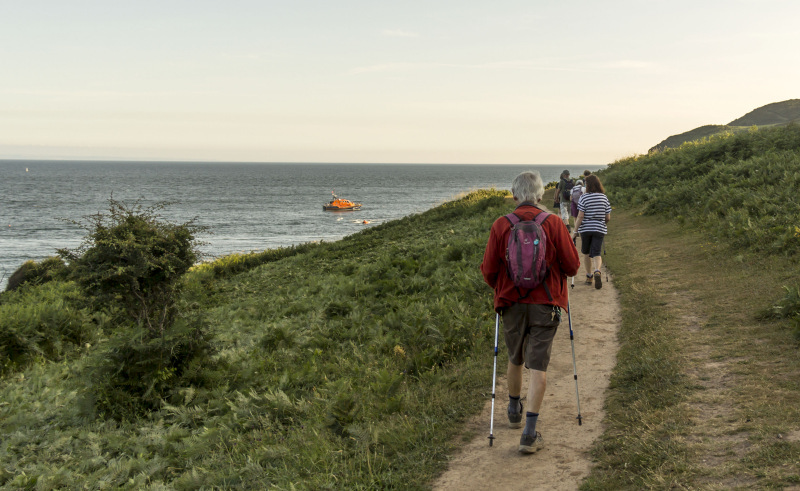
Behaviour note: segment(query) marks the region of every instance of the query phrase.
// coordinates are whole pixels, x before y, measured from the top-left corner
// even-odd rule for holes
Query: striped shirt
[[[579,233],[588,232],[599,232],[607,235],[607,227],[605,221],[605,215],[611,213],[611,206],[605,194],[601,193],[587,193],[580,196],[578,203],[578,210],[584,212],[584,217],[578,231]]]

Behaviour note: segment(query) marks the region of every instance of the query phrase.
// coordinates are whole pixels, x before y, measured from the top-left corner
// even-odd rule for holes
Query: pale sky
[[[793,0],[557,0],[415,0],[159,1],[0,0],[0,159],[80,158],[292,162],[604,164],[645,151],[667,137],[706,124],[724,124],[766,104],[800,97],[800,2]]]

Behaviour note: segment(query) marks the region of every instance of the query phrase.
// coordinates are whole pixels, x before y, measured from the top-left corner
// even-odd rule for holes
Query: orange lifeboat
[[[328,203],[323,205],[323,211],[349,211],[360,210],[362,204],[353,202],[347,199],[337,197],[334,192],[332,195],[332,200]]]

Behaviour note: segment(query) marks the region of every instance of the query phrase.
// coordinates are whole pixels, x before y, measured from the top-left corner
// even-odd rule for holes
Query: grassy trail
[[[607,262],[615,277],[615,285],[620,291],[623,322],[620,331],[620,350],[607,401],[606,432],[593,450],[597,464],[582,489],[686,488],[691,489],[778,488],[800,484],[800,356],[787,321],[760,321],[757,314],[781,296],[782,286],[796,282],[797,268],[778,256],[766,258],[731,251],[721,244],[711,243],[702,233],[679,229],[676,223],[615,210],[609,233]]]

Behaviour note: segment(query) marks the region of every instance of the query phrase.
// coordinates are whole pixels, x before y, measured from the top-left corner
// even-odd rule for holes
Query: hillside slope
[[[111,325],[110,316],[87,306],[74,282],[53,281],[0,294],[0,370],[0,458],[0,489],[405,489],[429,481],[443,469],[464,421],[485,405],[492,360],[489,354],[495,325],[491,291],[478,270],[492,221],[513,209],[504,191],[477,191],[423,213],[371,227],[343,239],[254,254],[230,256],[198,266],[184,276],[180,323],[190,317],[208,327],[211,356],[180,374],[160,370],[159,377],[169,384],[162,404],[149,411],[121,411],[137,402],[121,388],[99,394],[92,392],[93,368],[114,354],[125,325]],[[90,341],[54,336],[65,329],[96,333]],[[22,361],[18,354],[24,347],[38,355]],[[117,412],[98,410],[98,399]],[[134,401],[117,411],[117,401]]]
[[[796,190],[800,185],[800,125],[791,124],[738,133],[724,138],[714,138],[707,142],[622,160],[611,164],[602,176],[612,204],[633,208],[647,215],[661,215],[695,225],[710,237],[735,246],[762,252],[791,256],[800,252],[800,245],[797,218],[800,214],[800,204],[796,199]]]
[[[795,195],[800,182],[800,125],[787,124],[713,137],[677,148],[620,160],[598,173],[614,209],[607,236],[608,264],[621,299],[620,347],[606,402],[608,424],[600,444],[592,451],[596,464],[581,490],[637,489],[796,489],[800,456],[800,352],[797,345],[800,338],[800,206]]]
[[[769,104],[756,109],[725,125],[705,125],[686,132],[671,136],[649,149],[648,153],[669,148],[676,148],[686,142],[698,140],[717,134],[728,132],[734,133],[743,131],[753,126],[768,126],[785,125],[800,120],[800,99],[793,99]]]
[[[800,120],[800,99],[794,99],[790,100],[769,104],[756,109],[733,121],[727,124],[730,126],[749,126],[756,125],[761,126],[766,125],[787,124],[795,121]]]

